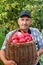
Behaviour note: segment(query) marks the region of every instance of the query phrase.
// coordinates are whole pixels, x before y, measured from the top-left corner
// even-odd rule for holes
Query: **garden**
[[[43,39],[43,0],[0,0],[0,50],[1,48],[3,43],[6,35],[8,32],[13,30],[17,28],[18,28],[17,20],[19,15],[19,11],[20,12],[23,10],[29,10],[31,14],[32,20],[32,25],[30,26],[37,28],[38,28],[41,33]],[[40,57],[40,64],[43,65],[43,53]],[[3,65],[2,61],[0,59],[0,65]]]

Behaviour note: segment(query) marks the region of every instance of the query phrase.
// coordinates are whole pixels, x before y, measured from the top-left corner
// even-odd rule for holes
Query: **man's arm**
[[[6,45],[7,41],[10,37],[12,33],[8,33],[6,36],[6,37],[3,44],[1,49],[0,52],[0,58],[4,64],[5,65],[18,65],[12,60],[7,60],[5,54]]]
[[[37,33],[36,31],[37,35],[36,33],[37,42],[39,46],[38,45],[39,48],[38,53],[39,55],[43,54],[43,40],[41,32],[37,29]]]
[[[42,53],[43,55],[43,48],[40,48],[37,53],[39,57]]]
[[[37,63],[38,62],[40,57],[39,57],[42,53],[43,55],[43,39],[41,35],[41,31],[40,33],[38,29],[36,31],[36,38],[38,46],[37,45],[38,48],[37,53],[37,57],[35,63]]]
[[[8,60],[6,59],[4,50],[0,50],[0,58],[4,64],[5,65],[18,65],[12,60]]]
[[[4,50],[0,50],[0,58],[4,64],[5,64],[5,63],[7,60],[5,56],[5,54]]]

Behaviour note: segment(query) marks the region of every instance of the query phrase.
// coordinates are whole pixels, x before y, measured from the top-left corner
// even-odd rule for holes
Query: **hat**
[[[25,16],[25,15],[31,18],[31,15],[29,11],[22,11],[19,16],[20,17]]]

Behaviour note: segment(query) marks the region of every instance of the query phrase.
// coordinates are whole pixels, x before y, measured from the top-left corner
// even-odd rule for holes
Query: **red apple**
[[[20,40],[19,38],[19,43],[24,43],[25,42],[25,38],[21,38]]]
[[[20,35],[19,34],[18,39],[24,38],[24,37],[23,33],[22,35]]]
[[[28,33],[24,33],[24,36],[30,36],[30,34]]]
[[[25,39],[26,40],[30,38],[29,36],[26,36]]]
[[[12,40],[12,43],[18,43],[18,41],[19,40],[16,39]]]
[[[30,42],[29,38],[28,40],[27,38],[26,42]]]
[[[32,41],[32,37],[29,37],[29,39],[28,37],[26,41],[28,42]]]
[[[32,36],[28,33],[24,33],[18,32],[14,34],[13,33],[11,40],[12,43],[21,43],[28,42],[32,41]]]
[[[13,34],[11,40],[16,39],[18,38],[17,34]]]
[[[24,38],[24,37],[23,33],[19,32],[16,33],[18,37],[18,39],[23,38]]]
[[[16,32],[15,34],[19,35],[18,36],[22,34],[21,32]]]
[[[31,38],[30,36],[29,41],[32,41],[32,37]]]
[[[19,32],[15,33],[17,34],[18,38],[19,39],[24,37],[23,33]]]

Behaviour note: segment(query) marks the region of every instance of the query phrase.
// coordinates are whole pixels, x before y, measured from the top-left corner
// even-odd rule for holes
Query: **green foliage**
[[[6,34],[11,30],[17,28],[18,27],[17,20],[19,16],[19,13],[23,10],[29,10],[31,13],[32,21],[32,25],[30,25],[37,28],[41,31],[43,28],[43,0],[0,0],[0,49],[1,47]],[[41,65],[43,65],[42,61],[42,57],[41,60]],[[0,63],[0,65],[1,65],[1,64]]]
[[[41,32],[42,34],[42,38],[43,36],[43,28]]]
[[[0,59],[0,65],[4,65],[2,61]]]
[[[43,65],[43,53],[40,57],[40,64]]]
[[[19,14],[21,11],[22,10],[29,10],[31,12],[32,20],[32,25],[33,27],[37,27],[39,30],[43,29],[43,0],[0,0],[0,26],[5,26],[3,27],[7,29],[5,30],[10,29],[7,31],[14,29],[18,27],[17,21]]]
[[[1,47],[5,37],[4,28],[0,28],[0,49]]]

